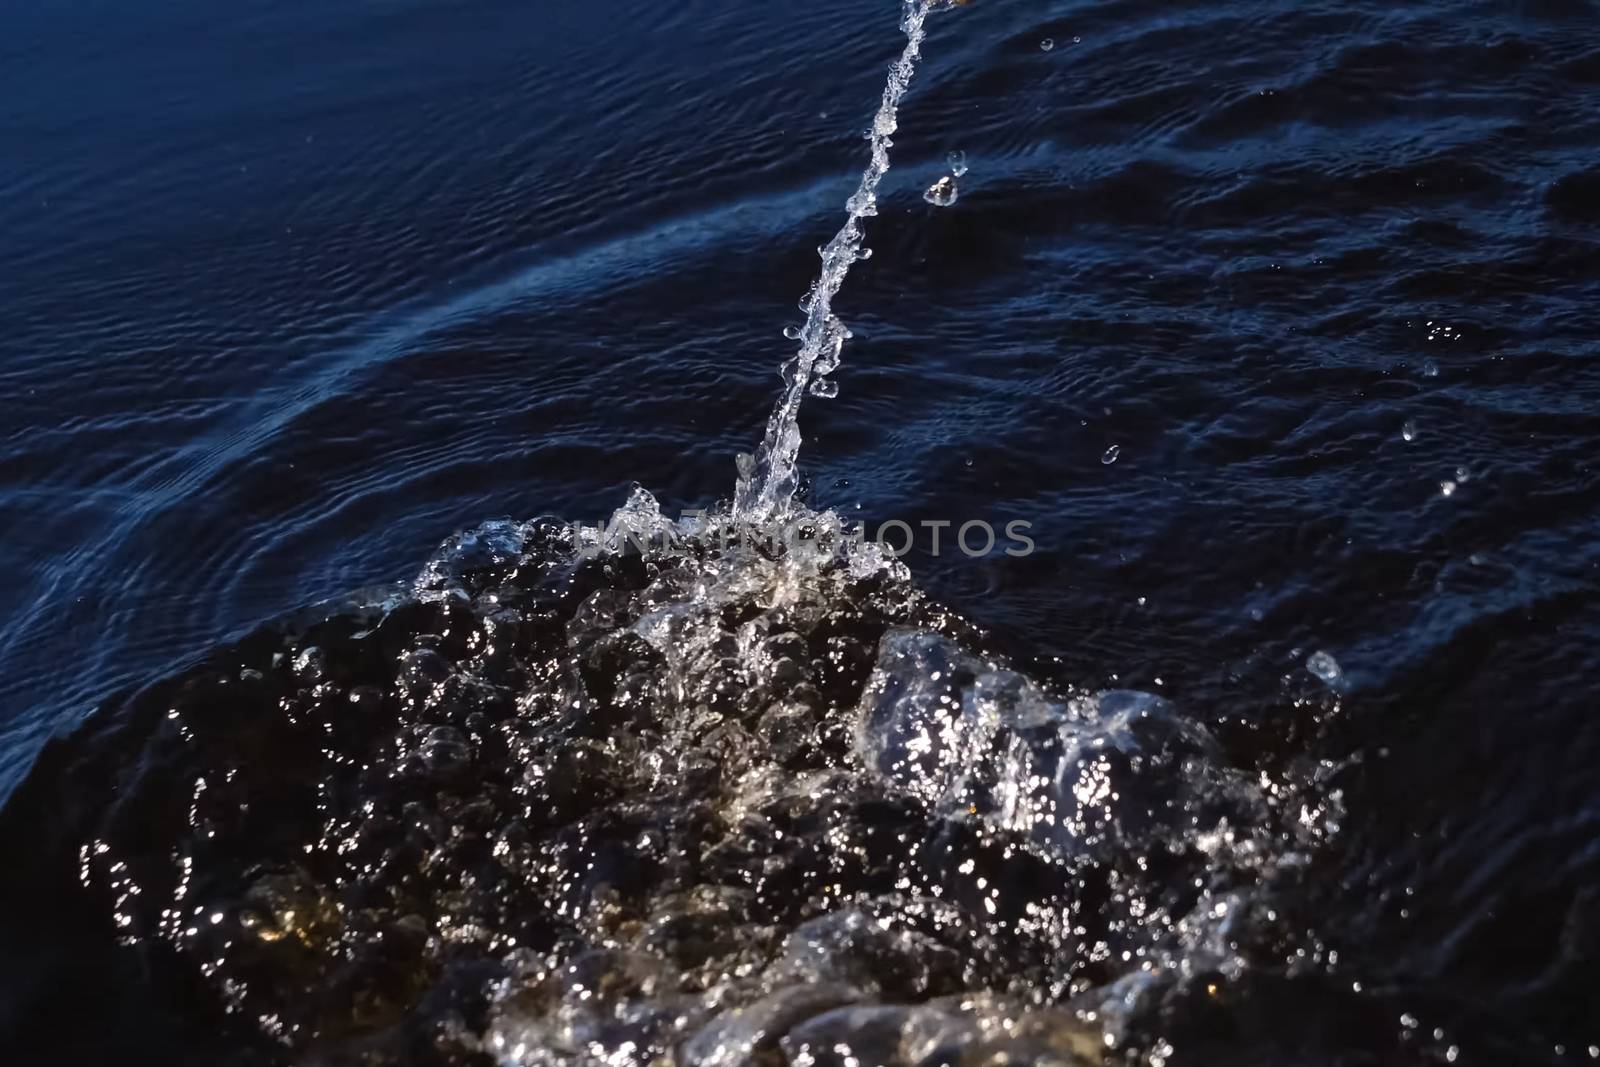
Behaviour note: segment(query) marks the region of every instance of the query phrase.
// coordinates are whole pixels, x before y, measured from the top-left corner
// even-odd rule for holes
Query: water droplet
[[[1309,671],[1331,687],[1337,687],[1343,678],[1342,669],[1333,656],[1323,651],[1316,651],[1308,659],[1306,665]]]
[[[872,258],[874,251],[872,248],[864,247],[857,252],[857,259],[861,261],[868,260]]]
[[[1112,445],[1103,454],[1101,462],[1105,465],[1110,465],[1116,462],[1120,454],[1120,445]]]
[[[826,400],[838,396],[839,389],[838,383],[828,378],[819,377],[811,380],[808,387],[808,392],[812,395]]]
[[[436,778],[447,778],[457,775],[470,766],[473,753],[465,735],[453,727],[441,726],[432,729],[417,753],[425,770]]]
[[[1467,467],[1462,466],[1458,466],[1455,473],[1457,483],[1465,483],[1470,480],[1471,474]]]
[[[1054,48],[1055,44],[1053,38],[1045,37],[1039,43],[1040,51],[1049,52]]]
[[[1457,488],[1457,482],[1447,480],[1440,483],[1440,490],[1442,495],[1446,497],[1452,496]]]
[[[1436,362],[1429,360],[1423,363],[1421,370],[1422,376],[1426,378],[1436,378],[1439,374],[1439,368]]]
[[[962,177],[968,170],[967,158],[965,152],[958,150],[953,150],[947,154],[947,162],[954,177]]]
[[[955,203],[958,197],[958,189],[954,178],[946,176],[941,178],[931,186],[924,194],[924,200],[938,207],[947,207]]]
[[[789,340],[799,340],[802,335],[802,331],[799,326],[790,324],[784,327],[783,331],[783,336]]]
[[[1415,440],[1418,433],[1418,429],[1416,421],[1407,419],[1402,426],[1402,436],[1405,441],[1410,442]]]

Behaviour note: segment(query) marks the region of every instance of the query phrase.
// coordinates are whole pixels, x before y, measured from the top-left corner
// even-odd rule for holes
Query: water
[[[851,334],[831,309],[852,265],[863,257],[863,220],[877,215],[877,189],[890,168],[889,150],[898,125],[897,110],[912,78],[925,34],[926,22],[935,0],[905,0],[901,24],[907,42],[891,69],[869,131],[870,161],[847,205],[846,223],[821,251],[822,271],[799,307],[806,313],[798,354],[783,368],[785,390],[768,423],[766,434],[756,454],[741,463],[739,484],[735,493],[734,514],[756,524],[785,515],[798,485],[797,458],[801,440],[798,424],[799,406],[807,391],[827,398],[837,393],[837,386],[825,378],[839,366],[842,347]]]
[[[1582,5],[964,5],[894,32],[895,5],[827,1],[799,7],[329,4],[313,9],[20,10],[5,16],[0,196],[0,372],[11,398],[0,433],[2,737],[0,1031],[9,1062],[403,1062],[784,1062],[1513,1063],[1589,1063],[1595,1034],[1595,660],[1600,488],[1596,483],[1596,57]],[[808,313],[772,419],[772,343],[860,171],[860,119],[915,42],[922,62],[894,106],[894,169],[849,210],[857,254]],[[955,542],[967,521],[1027,521],[1033,551],[967,556]],[[911,523],[917,547],[902,560],[851,540],[852,521]],[[760,515],[791,519],[788,548],[739,540]],[[609,549],[571,523],[605,518],[644,547]],[[943,176],[963,179],[959,200],[938,210],[921,195]],[[728,457],[763,442],[731,501]],[[834,374],[840,319],[854,332],[847,373]],[[834,402],[800,406],[818,381],[843,383]]]
[[[959,195],[959,190],[955,177],[947,175],[941,178],[928,188],[924,195],[924,201],[939,207],[948,207],[955,203]]]

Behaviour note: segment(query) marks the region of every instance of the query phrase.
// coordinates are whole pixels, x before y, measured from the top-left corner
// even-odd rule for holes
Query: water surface
[[[1600,1040],[1587,964],[1596,957],[1600,733],[1592,725],[1600,572],[1600,167],[1600,10],[1590,3],[995,3],[935,17],[860,262],[833,308],[852,330],[834,400],[807,400],[801,461],[812,504],[866,519],[1029,520],[1039,550],[1028,557],[908,556],[917,586],[984,628],[999,655],[1043,684],[1159,695],[1216,742],[1215,765],[1312,783],[1343,807],[1306,883],[1275,902],[1315,922],[1278,954],[1322,953],[1302,970],[1170,1028],[1178,1054],[1257,1062],[1572,1062]],[[358,4],[127,7],[86,2],[9,11],[0,38],[0,385],[8,399],[0,420],[0,766],[8,792],[26,779],[40,748],[115,694],[180,670],[281,614],[360,587],[412,579],[447,536],[500,516],[598,520],[644,484],[670,515],[731,496],[734,455],[760,440],[803,294],[865,161],[863,132],[901,42],[894,3],[724,4]],[[111,1019],[56,1040],[117,1043],[139,1008],[69,994],[38,1019]],[[46,853],[77,825],[12,805],[8,841]],[[941,209],[922,199],[956,149],[968,156],[957,203]],[[21,1033],[38,993],[15,967],[3,1020]],[[1332,685],[1307,668],[1318,651],[1340,666]]]

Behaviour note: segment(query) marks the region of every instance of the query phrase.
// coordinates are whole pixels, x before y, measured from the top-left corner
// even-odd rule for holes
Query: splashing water
[[[1217,738],[1155,694],[1049,686],[1012,668],[981,631],[930,601],[895,560],[853,569],[829,552],[720,552],[707,542],[654,543],[672,524],[640,489],[616,517],[646,548],[575,560],[575,530],[549,522],[495,523],[451,540],[404,595],[264,630],[134,699],[122,721],[140,737],[130,764],[123,730],[78,739],[59,779],[35,784],[30,804],[0,823],[0,845],[16,846],[16,827],[57,827],[42,811],[68,812],[74,822],[26,861],[48,864],[99,904],[123,948],[192,972],[240,1047],[264,1049],[260,1061],[434,1067],[691,1067],[1035,1063],[1079,1067],[1110,1064],[1104,1050],[1142,1043],[1162,1012],[1206,983],[1236,982],[1296,934],[1276,901],[1341,815],[1316,770],[1231,767]],[[71,806],[112,773],[120,780],[114,804]]]
[[[1307,921],[1280,905],[1343,815],[1331,764],[1234,765],[1221,739],[1155,694],[1042,682],[1012,665],[991,636],[926,597],[905,567],[832,514],[796,503],[797,413],[805,392],[828,396],[847,332],[830,307],[861,247],[930,12],[947,0],[907,0],[905,42],[871,128],[871,159],[810,293],[781,396],[756,457],[744,456],[733,509],[676,522],[640,487],[601,531],[543,520],[493,523],[451,539],[410,586],[266,627],[107,714],[114,726],[75,737],[0,820],[0,848],[31,865],[10,883],[35,915],[65,886],[108,918],[119,947],[182,974],[251,1060],[506,1067],[876,1063],[891,1067],[1031,1063],[1089,1067],[1141,1045],[1157,1067],[1172,1050],[1158,1032],[1176,1009],[1259,972],[1323,957]],[[748,527],[780,519],[797,537],[781,546],[746,543]],[[1343,673],[1320,652],[1306,666],[1337,693]],[[85,802],[118,781],[113,803]]]
[[[799,335],[800,351],[783,367],[784,391],[768,422],[765,437],[754,456],[741,455],[733,514],[745,522],[761,523],[789,512],[798,483],[797,459],[801,440],[797,417],[805,392],[828,398],[837,392],[837,385],[826,377],[837,368],[843,344],[852,334],[832,311],[832,303],[853,264],[867,256],[863,249],[862,220],[877,215],[876,190],[890,167],[889,149],[898,126],[897,109],[912,79],[925,35],[925,21],[931,10],[945,0],[905,0],[901,26],[907,40],[903,52],[890,68],[882,100],[869,134],[871,156],[855,193],[847,201],[848,219],[830,242],[821,249],[822,269],[800,306],[807,316]]]
[[[938,207],[948,207],[955,203],[959,194],[958,186],[954,178],[950,176],[944,176],[934,183],[924,194],[924,200]]]

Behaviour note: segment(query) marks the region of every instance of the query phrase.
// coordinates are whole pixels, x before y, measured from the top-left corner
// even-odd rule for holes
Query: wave
[[[233,1047],[301,1062],[582,1063],[923,1062],[1096,1062],[1107,1049],[1133,1042],[1161,1062],[1150,1021],[1263,965],[1277,972],[1298,935],[1274,901],[1339,822],[1338,803],[1318,774],[1233,767],[1210,733],[1153,694],[1058,690],[1013,669],[989,635],[921,594],[902,565],[843,537],[831,513],[799,513],[803,549],[766,549],[712,534],[728,511],[690,529],[674,523],[639,489],[611,525],[673,535],[596,553],[560,522],[495,523],[452,539],[409,588],[276,624],[104,712],[80,735],[52,744],[0,822],[0,839],[33,861],[7,891],[12,914],[77,913],[69,897],[150,974],[178,974],[192,994],[185,1017],[217,1028]],[[11,958],[29,957],[11,929]]]

